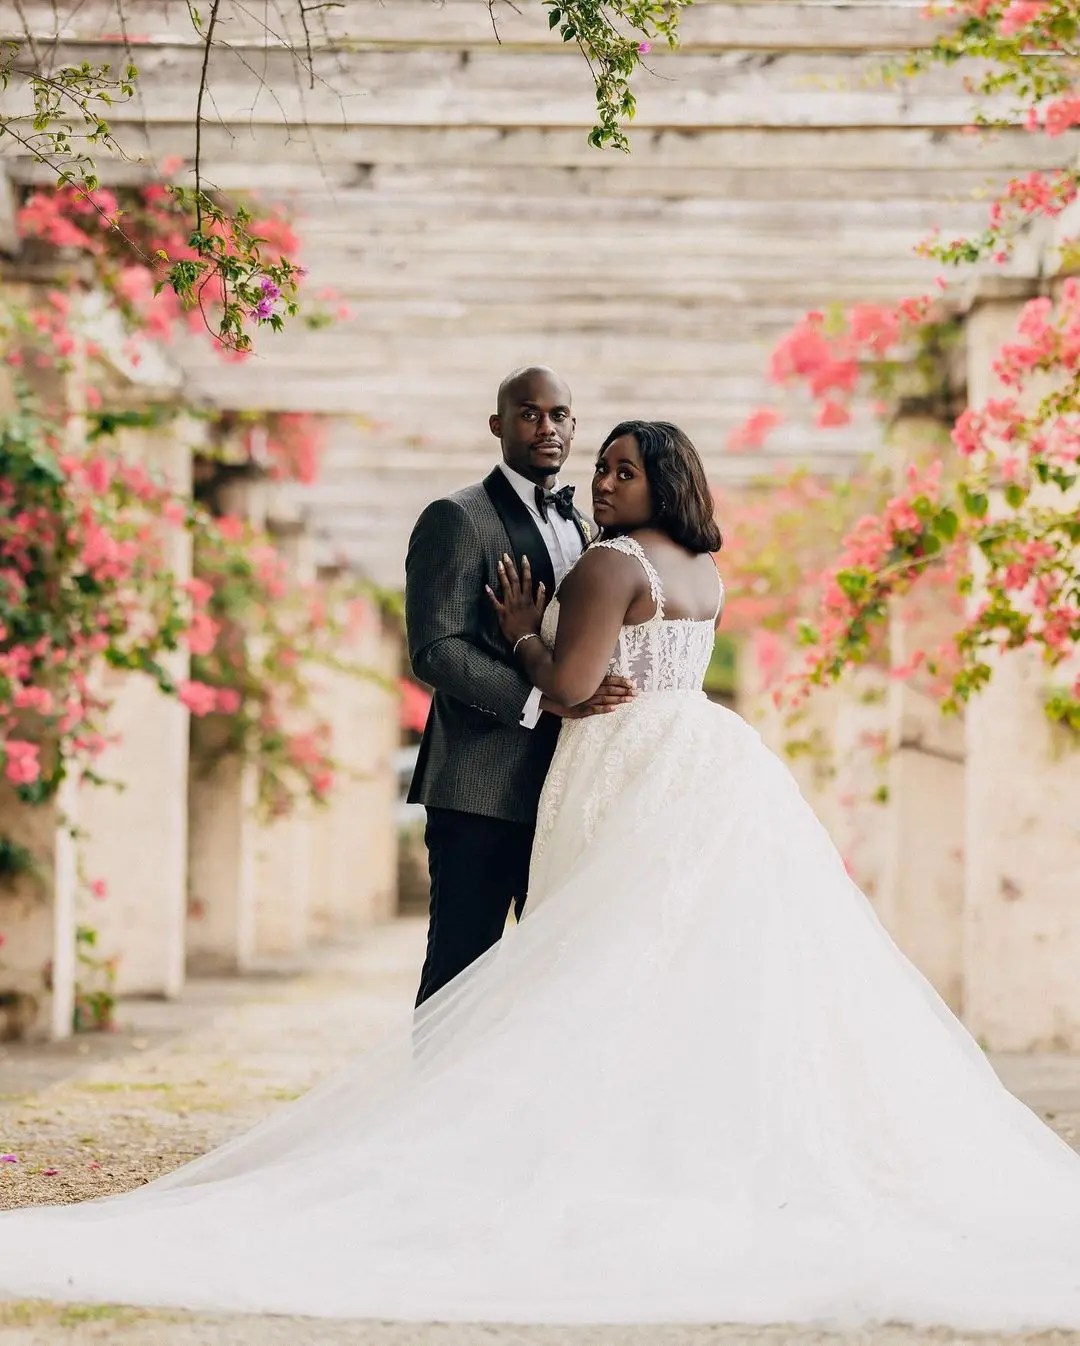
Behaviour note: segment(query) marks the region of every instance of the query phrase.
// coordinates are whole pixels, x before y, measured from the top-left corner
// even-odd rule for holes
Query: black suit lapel
[[[554,571],[547,547],[527,508],[501,470],[496,467],[484,481],[483,485],[506,530],[510,543],[510,554],[519,566],[523,555],[528,556],[534,581],[544,583],[548,598],[554,593],[555,585]]]

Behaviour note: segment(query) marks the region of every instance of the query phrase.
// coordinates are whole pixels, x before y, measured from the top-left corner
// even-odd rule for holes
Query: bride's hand
[[[527,557],[523,555],[520,575],[514,560],[506,553],[499,565],[499,577],[501,592],[501,600],[488,585],[485,589],[496,612],[503,635],[512,645],[524,635],[539,634],[547,597],[542,581],[534,590],[530,564]]]

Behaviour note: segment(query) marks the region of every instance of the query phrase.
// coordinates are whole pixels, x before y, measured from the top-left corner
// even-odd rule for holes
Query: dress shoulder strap
[[[663,619],[664,613],[664,601],[663,588],[658,573],[641,546],[634,538],[624,535],[598,541],[591,545],[595,548],[608,548],[636,558],[644,570],[649,583],[650,593],[656,606],[653,620]]]

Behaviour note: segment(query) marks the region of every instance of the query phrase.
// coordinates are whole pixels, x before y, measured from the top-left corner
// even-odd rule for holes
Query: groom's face
[[[511,469],[538,483],[545,483],[557,475],[568,454],[574,435],[576,422],[572,414],[570,390],[561,380],[547,373],[532,372],[511,384],[505,391],[497,413],[490,418],[490,430],[500,439],[504,460]]]

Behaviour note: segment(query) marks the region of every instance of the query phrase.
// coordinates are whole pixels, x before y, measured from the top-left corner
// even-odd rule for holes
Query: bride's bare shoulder
[[[560,601],[594,600],[598,593],[608,597],[631,597],[647,582],[639,559],[629,551],[600,543],[595,543],[588,548],[563,581],[559,590]]]

